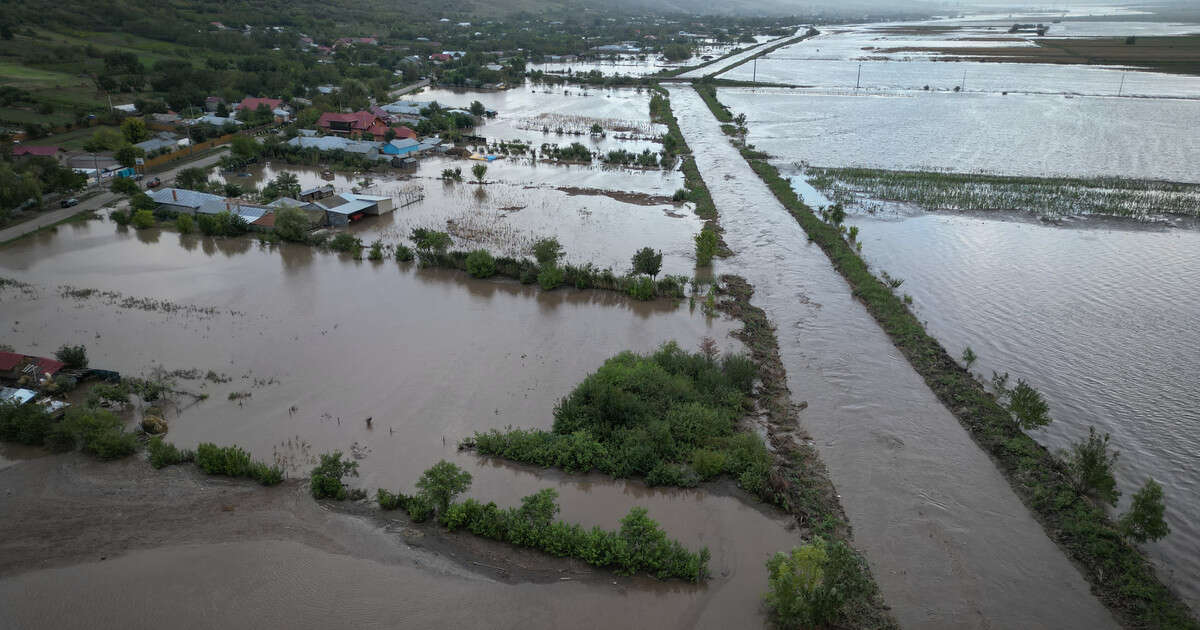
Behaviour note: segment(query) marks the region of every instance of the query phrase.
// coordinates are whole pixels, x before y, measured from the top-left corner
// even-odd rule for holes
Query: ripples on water
[[[1163,579],[1176,585],[1195,606],[1200,598],[1200,474],[1195,465],[1200,444],[1200,292],[1200,230],[1145,228],[1123,223],[1088,221],[1094,227],[1064,228],[1025,222],[939,214],[897,220],[855,216],[847,222],[860,227],[864,254],[875,269],[906,280],[899,291],[912,294],[917,314],[954,357],[969,345],[980,357],[973,371],[989,376],[993,370],[1024,378],[1047,396],[1055,422],[1035,436],[1050,448],[1064,448],[1086,435],[1088,425],[1112,434],[1113,445],[1122,453],[1115,471],[1123,497],[1120,510],[1145,479],[1151,476],[1165,486],[1171,535],[1148,549],[1162,568]]]

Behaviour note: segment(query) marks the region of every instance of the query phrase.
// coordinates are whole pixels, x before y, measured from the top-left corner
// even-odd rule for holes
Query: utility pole
[[[860,88],[861,80],[861,72],[862,66],[861,62],[858,66],[856,82],[856,92]]]
[[[756,56],[753,60],[753,77],[752,82],[756,84],[757,64],[757,58]]]
[[[964,71],[962,81],[960,85],[960,92],[964,91],[965,89],[965,83],[966,71],[964,68]]]
[[[1122,74],[1118,92],[1118,97],[1122,96],[1123,90],[1123,85],[1125,78],[1126,74],[1123,72]]]

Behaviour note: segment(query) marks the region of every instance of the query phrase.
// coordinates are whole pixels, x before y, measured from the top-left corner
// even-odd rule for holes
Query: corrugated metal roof
[[[224,202],[224,197],[207,193],[177,188],[160,188],[147,193],[156,203],[173,205],[197,209],[209,202]]]
[[[0,389],[0,402],[10,403],[14,403],[18,405],[24,404],[36,396],[36,392],[32,390],[21,388],[12,388],[6,387]]]

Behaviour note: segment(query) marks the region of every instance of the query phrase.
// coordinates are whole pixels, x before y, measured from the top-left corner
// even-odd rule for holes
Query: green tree
[[[555,237],[539,239],[533,246],[533,253],[539,265],[555,265],[563,252],[562,247]]]
[[[1126,538],[1138,542],[1161,539],[1170,533],[1170,529],[1164,518],[1165,507],[1162,487],[1152,479],[1148,479],[1142,488],[1134,494],[1129,510],[1118,520],[1118,528]]]
[[[697,260],[697,266],[704,267],[711,265],[712,260],[716,253],[718,240],[715,229],[705,226],[695,237],[696,256]]]
[[[248,160],[258,157],[262,151],[262,146],[253,137],[242,135],[235,135],[232,139],[230,144],[232,153],[235,157]]]
[[[136,144],[147,140],[150,136],[148,128],[144,120],[140,118],[127,118],[122,122],[120,127],[121,133],[128,144]]]
[[[472,173],[478,182],[482,183],[487,172],[488,168],[485,164],[475,164],[472,168]]]
[[[1082,494],[1091,494],[1116,507],[1120,493],[1117,489],[1112,470],[1119,455],[1116,451],[1108,452],[1109,434],[1098,435],[1094,427],[1090,427],[1088,438],[1072,445],[1070,451],[1063,451],[1062,456],[1066,465],[1069,480],[1074,488]]]
[[[62,345],[55,353],[55,357],[69,368],[74,369],[79,369],[86,368],[88,364],[88,360],[85,346],[81,345],[72,346],[66,345]]]
[[[156,208],[157,204],[153,199],[143,192],[138,192],[130,197],[130,207],[134,212],[143,211],[153,212]]]
[[[480,101],[476,100],[469,105],[469,110],[473,116],[479,117],[483,116],[487,112],[485,107]]]
[[[418,250],[435,251],[445,251],[451,244],[451,238],[448,233],[424,228],[414,228],[410,235]]]
[[[306,242],[311,223],[306,213],[298,207],[285,206],[275,211],[275,224],[274,231],[282,240],[293,242]]]
[[[453,463],[442,460],[423,473],[416,485],[419,491],[419,495],[436,507],[439,514],[445,513],[453,499],[470,487],[472,479],[471,475]]]
[[[1052,421],[1048,415],[1049,408],[1042,395],[1035,389],[1023,380],[1019,380],[1017,385],[1009,393],[1008,408],[1022,429],[1029,430],[1044,427]]]
[[[155,225],[155,218],[153,212],[149,210],[137,210],[132,214],[131,222],[134,227],[138,229],[144,229],[152,227]]]
[[[115,193],[127,195],[132,195],[142,191],[137,183],[132,179],[124,177],[118,177],[113,180],[110,186],[110,190]]]
[[[125,167],[135,166],[137,158],[143,157],[146,154],[142,148],[130,145],[126,145],[117,149],[114,153],[114,159],[120,164]]]
[[[768,576],[768,591],[765,598],[775,626],[782,628],[813,628],[833,625],[843,617],[847,602],[861,598],[870,592],[871,588],[862,559],[841,541],[830,542],[818,537],[808,544],[795,548],[789,553],[778,552],[767,562]]]
[[[635,253],[632,259],[632,264],[634,273],[642,273],[654,277],[661,270],[662,256],[661,252],[656,252],[648,246]]]
[[[120,131],[109,127],[102,127],[95,132],[84,145],[84,150],[90,153],[102,153],[108,151],[114,151],[126,143],[124,137]]]
[[[208,169],[199,167],[191,167],[180,170],[176,175],[175,182],[175,187],[191,190],[204,190],[207,186],[207,178]]]
[[[195,229],[195,223],[192,216],[185,214],[181,214],[176,217],[176,229],[182,234],[191,234]]]

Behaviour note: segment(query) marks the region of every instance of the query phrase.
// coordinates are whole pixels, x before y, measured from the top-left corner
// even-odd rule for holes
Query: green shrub
[[[395,493],[390,492],[384,489],[378,489],[376,497],[377,502],[380,508],[384,510],[393,510],[405,508],[411,500],[411,497],[399,492]]]
[[[697,449],[692,453],[691,462],[691,467],[698,474],[702,480],[708,480],[718,476],[725,471],[727,457],[723,452],[706,449]]]
[[[1108,451],[1109,434],[1098,435],[1094,427],[1090,427],[1088,439],[1072,445],[1070,451],[1063,453],[1067,473],[1073,487],[1080,493],[1093,495],[1110,504],[1116,506],[1120,493],[1116,487],[1116,482],[1112,470],[1119,453]]]
[[[310,477],[311,481],[310,488],[313,497],[317,499],[329,498],[337,500],[347,499],[348,491],[342,480],[347,476],[358,477],[358,463],[354,461],[342,461],[342,452],[333,452],[332,454],[320,454],[320,463],[311,472]]]
[[[311,223],[306,213],[301,209],[289,206],[285,206],[275,211],[274,232],[285,241],[302,243],[308,241],[308,234]]]
[[[496,273],[496,259],[487,251],[482,249],[478,249],[473,251],[467,256],[466,261],[467,270],[470,275],[477,278],[486,278],[490,277]]]
[[[563,252],[561,245],[556,238],[542,238],[533,245],[533,250],[534,256],[540,266],[554,266]]]
[[[712,260],[717,251],[718,243],[718,238],[715,229],[706,226],[695,236],[695,247],[697,262],[697,266],[704,267],[711,265]]]
[[[157,469],[186,462],[194,461],[196,454],[192,451],[179,449],[172,444],[165,442],[162,436],[155,436],[148,441],[147,448],[151,465]]]
[[[35,404],[28,404],[20,405],[3,401],[0,405],[0,441],[13,442],[29,445],[43,445],[54,424],[52,416],[43,406]]]
[[[451,237],[448,233],[424,228],[414,228],[410,235],[418,250],[425,250],[439,252],[443,252],[447,250],[452,243]]]
[[[833,625],[844,618],[846,602],[860,598],[872,589],[865,565],[856,553],[842,542],[816,538],[812,542],[794,549],[789,553],[778,552],[767,562],[769,589],[765,598],[773,621],[778,628],[812,628]]]
[[[414,254],[412,249],[405,245],[401,244],[395,248],[395,259],[399,262],[411,262],[414,258]]]
[[[88,360],[85,346],[81,345],[72,346],[62,345],[55,353],[55,357],[69,368],[74,369],[81,369],[88,367]]]
[[[382,261],[384,257],[383,250],[383,244],[381,240],[375,240],[371,246],[368,255],[368,260],[375,261]]]
[[[350,234],[343,232],[334,236],[328,243],[329,248],[335,251],[343,253],[349,253],[362,248],[361,240]]]
[[[1162,487],[1152,479],[1148,479],[1141,489],[1134,494],[1129,510],[1118,520],[1118,527],[1122,535],[1131,540],[1138,542],[1145,542],[1149,540],[1158,540],[1170,533],[1170,529],[1164,518],[1165,507]]]
[[[537,277],[537,281],[542,289],[547,291],[555,289],[563,283],[563,270],[557,266],[547,265],[542,267]]]
[[[137,210],[132,214],[131,223],[136,229],[144,229],[153,227],[156,222],[155,216],[151,210]]]
[[[180,234],[191,234],[195,229],[195,223],[192,217],[186,214],[179,214],[176,218],[176,228]]]
[[[631,261],[633,273],[645,274],[653,277],[657,275],[661,269],[662,260],[662,256],[661,252],[657,252],[646,246],[634,254]]]
[[[59,447],[72,446],[103,459],[119,459],[132,454],[138,450],[137,435],[124,430],[124,421],[115,415],[104,410],[81,407],[71,407],[57,428],[54,440]]]
[[[656,292],[655,282],[649,277],[641,276],[633,280],[629,285],[627,291],[628,295],[635,299],[645,301],[654,299]]]
[[[270,466],[262,462],[253,460],[248,452],[238,446],[219,447],[211,443],[200,443],[195,453],[194,459],[198,467],[207,474],[249,478],[267,486],[279,484],[283,479],[283,470],[278,466]]]
[[[130,213],[125,210],[113,210],[109,216],[118,226],[125,226],[129,224],[131,219]]]

